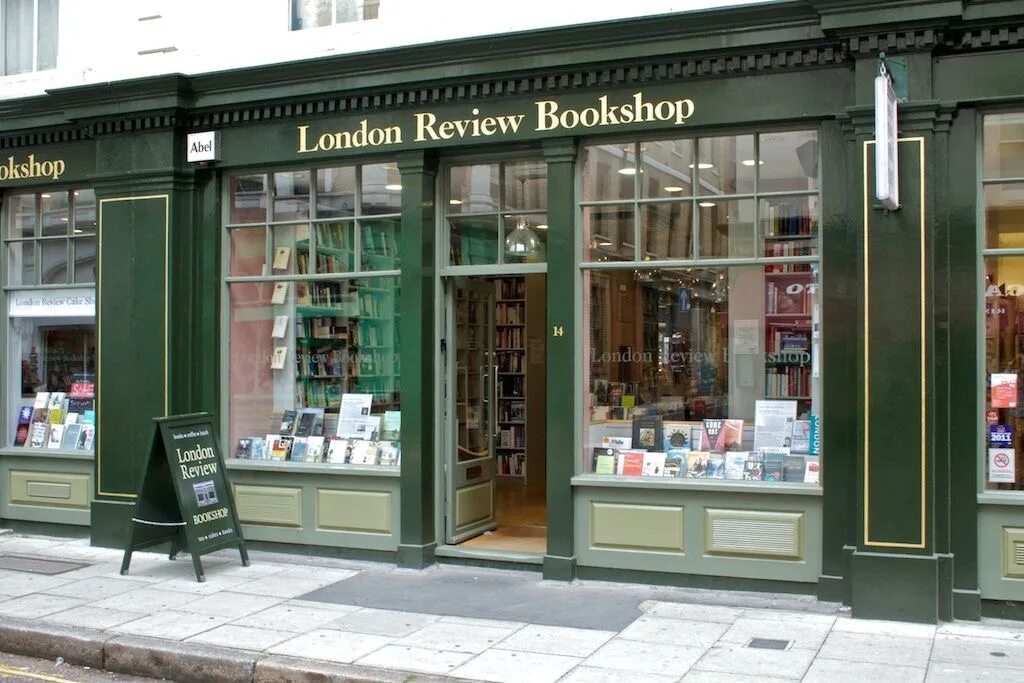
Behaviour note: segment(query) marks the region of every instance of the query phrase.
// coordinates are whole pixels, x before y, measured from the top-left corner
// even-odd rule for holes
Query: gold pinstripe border
[[[876,143],[873,139],[863,143],[863,176],[864,210],[863,240],[864,260],[863,276],[864,280],[864,504],[863,533],[865,546],[893,548],[922,549],[926,547],[926,490],[926,472],[927,424],[926,401],[927,380],[926,375],[926,278],[925,161],[925,141],[923,136],[897,139],[899,143],[918,143],[919,149],[920,253],[920,280],[921,312],[920,323],[921,357],[920,373],[921,377],[921,433],[920,476],[921,480],[920,543],[909,543],[872,540],[870,536],[870,423],[869,414],[870,382],[869,289],[869,232],[870,199],[868,177],[868,148]]]
[[[102,416],[100,403],[102,394],[102,321],[100,300],[103,295],[102,282],[102,272],[103,208],[106,203],[146,200],[163,199],[165,207],[164,242],[164,327],[163,331],[164,351],[163,376],[164,390],[164,415],[168,415],[169,403],[168,369],[169,365],[168,345],[169,331],[169,209],[170,198],[168,194],[137,196],[99,199],[97,247],[97,347],[100,351],[97,355],[97,418]],[[97,424],[95,448],[97,469],[97,495],[135,499],[137,494],[108,492],[103,491],[101,446],[102,433],[98,419]]]

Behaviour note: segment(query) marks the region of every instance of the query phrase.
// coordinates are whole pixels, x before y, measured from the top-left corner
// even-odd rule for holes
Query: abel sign
[[[216,131],[206,131],[208,132],[193,133],[187,134],[187,162],[191,163],[215,161],[220,161],[220,134]]]
[[[899,208],[897,107],[897,99],[888,75],[884,74],[875,78],[874,82],[875,154],[876,197],[886,209],[895,210]]]

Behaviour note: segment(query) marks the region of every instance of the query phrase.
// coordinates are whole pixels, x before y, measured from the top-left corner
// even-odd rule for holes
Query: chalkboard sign
[[[212,416],[206,413],[154,418],[152,444],[140,486],[128,541],[120,573],[126,575],[133,551],[171,542],[170,559],[183,549],[191,554],[198,582],[205,579],[200,557],[220,549],[238,546],[244,567],[249,563],[231,491],[226,479],[223,458],[219,448]]]

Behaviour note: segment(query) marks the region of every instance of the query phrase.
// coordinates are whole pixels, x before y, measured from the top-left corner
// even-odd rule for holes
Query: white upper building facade
[[[50,89],[171,73],[193,74],[329,55],[372,51],[401,46],[625,18],[747,4],[733,0],[632,0],[623,3],[604,0],[516,0],[512,3],[473,0],[0,0],[0,100],[41,95]]]

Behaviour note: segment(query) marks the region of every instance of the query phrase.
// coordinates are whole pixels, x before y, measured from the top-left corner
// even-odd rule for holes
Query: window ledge
[[[985,492],[979,493],[977,499],[979,504],[995,504],[1013,506],[1024,506],[1024,491],[1016,492]]]
[[[265,471],[292,473],[299,474],[323,474],[345,476],[364,476],[397,478],[401,476],[400,467],[392,467],[368,465],[334,464],[293,461],[256,461],[232,458],[227,458],[224,465],[230,470]]]
[[[0,456],[5,457],[11,456],[22,457],[30,457],[69,460],[94,460],[94,453],[77,450],[49,449],[16,447],[9,447],[7,448],[0,448]]]
[[[823,492],[821,486],[792,482],[767,483],[732,480],[716,480],[660,477],[636,477],[630,476],[585,474],[574,476],[571,481],[573,487],[624,488],[665,490],[682,489],[686,490],[783,495],[822,496]]]

